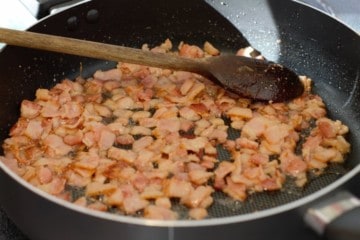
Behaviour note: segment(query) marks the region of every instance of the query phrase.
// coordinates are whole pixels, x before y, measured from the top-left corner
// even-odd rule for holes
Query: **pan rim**
[[[30,183],[23,179],[14,172],[1,161],[0,162],[0,169],[18,184],[19,184],[27,190],[52,203],[78,213],[81,214],[97,218],[114,222],[123,223],[153,227],[169,227],[173,228],[182,227],[201,227],[219,225],[224,225],[249,221],[267,217],[285,212],[303,206],[316,200],[339,187],[352,178],[360,172],[360,164],[357,165],[351,170],[343,176],[325,187],[309,195],[285,204],[271,208],[259,211],[233,216],[217,218],[213,218],[198,220],[155,220],[122,215],[106,212],[102,212],[75,205],[75,204],[51,195],[32,185]]]

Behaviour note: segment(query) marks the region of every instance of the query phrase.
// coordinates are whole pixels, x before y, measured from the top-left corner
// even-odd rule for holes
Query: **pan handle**
[[[360,240],[360,200],[350,193],[346,191],[340,192],[308,209],[305,215],[305,222],[320,235],[329,240]]]

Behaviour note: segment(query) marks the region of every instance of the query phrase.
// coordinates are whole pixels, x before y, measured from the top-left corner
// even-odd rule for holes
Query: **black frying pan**
[[[45,19],[34,26],[29,30],[34,31],[123,45],[139,48],[143,43],[149,43],[154,46],[169,38],[176,44],[183,40],[190,43],[201,45],[206,40],[214,44],[223,52],[233,52],[250,44],[263,53],[268,59],[277,61],[293,69],[299,74],[305,74],[313,78],[315,82],[314,91],[322,96],[327,104],[331,117],[340,119],[352,129],[349,138],[353,148],[344,167],[333,166],[329,173],[313,180],[305,189],[293,192],[253,195],[244,205],[234,202],[224,205],[215,204],[209,211],[211,218],[199,221],[182,220],[174,222],[152,221],[84,210],[45,194],[23,182],[2,165],[0,173],[0,203],[8,214],[24,233],[32,239],[196,239],[202,238],[211,239],[237,239],[241,237],[248,239],[263,239],[267,238],[294,239],[299,236],[308,239],[316,239],[315,235],[305,228],[302,219],[304,209],[318,199],[332,193],[337,189],[355,181],[360,170],[359,159],[359,119],[358,106],[360,101],[359,82],[360,39],[358,35],[335,20],[317,11],[291,1],[261,0],[227,1],[223,4],[207,1],[214,6],[235,25],[231,24],[205,1],[199,0],[178,0],[174,1],[158,0],[94,0]],[[95,70],[113,68],[116,63],[12,47],[7,47],[0,55],[0,92],[1,100],[0,136],[2,140],[6,138],[10,127],[18,117],[19,102],[23,99],[33,99],[35,90],[40,87],[49,88],[65,77],[74,78],[79,75],[80,63],[82,64],[82,77],[90,76]],[[218,194],[215,199],[220,200],[225,197]]]

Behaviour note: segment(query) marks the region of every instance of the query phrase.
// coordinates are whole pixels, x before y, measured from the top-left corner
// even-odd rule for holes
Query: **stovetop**
[[[26,29],[34,24],[43,17],[68,7],[72,4],[80,2],[85,0],[11,0],[6,2],[1,0],[0,3],[0,27],[5,27],[22,30]],[[303,2],[323,11],[335,17],[352,28],[360,34],[360,5],[358,0],[346,0],[346,2],[337,0],[296,0],[299,2]],[[0,240],[29,240],[12,222],[7,216],[0,206]],[[0,44],[0,50],[3,45]]]

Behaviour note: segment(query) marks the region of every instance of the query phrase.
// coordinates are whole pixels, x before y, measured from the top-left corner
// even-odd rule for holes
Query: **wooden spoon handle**
[[[199,73],[204,73],[204,62],[196,60],[168,54],[158,53],[120,46],[89,41],[71,38],[38,33],[1,28],[0,29],[0,41],[10,45],[37,49],[69,54],[100,59],[138,64],[156,67],[167,68],[177,70],[182,70]]]

